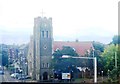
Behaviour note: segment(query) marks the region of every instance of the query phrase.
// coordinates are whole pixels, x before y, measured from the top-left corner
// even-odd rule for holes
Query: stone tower
[[[32,77],[32,79],[36,79],[35,74],[35,55],[34,51],[35,53],[34,48],[34,41],[33,34],[30,38],[29,48],[28,53],[27,59],[28,63],[28,75]]]
[[[35,68],[34,66],[35,70],[35,79],[38,80],[48,80],[50,79],[50,75],[52,74],[50,66],[51,66],[52,52],[52,43],[53,35],[52,30],[53,32],[52,25],[52,18],[40,17],[38,17],[34,19],[34,50],[35,64]]]

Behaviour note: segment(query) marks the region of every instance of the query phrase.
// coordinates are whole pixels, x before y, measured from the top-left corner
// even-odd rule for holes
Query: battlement
[[[46,23],[52,23],[52,17],[46,18],[48,17],[43,17],[39,16],[39,17],[34,18],[34,24],[37,24],[35,23],[40,24],[41,22]]]
[[[52,20],[52,17],[46,18],[48,17],[43,17],[39,16],[39,17],[34,18],[34,20]]]

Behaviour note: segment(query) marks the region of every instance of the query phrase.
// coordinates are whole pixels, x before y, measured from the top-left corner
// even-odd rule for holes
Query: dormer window
[[[72,49],[75,51],[75,48]]]
[[[58,51],[60,49],[58,48],[57,47],[55,51]]]

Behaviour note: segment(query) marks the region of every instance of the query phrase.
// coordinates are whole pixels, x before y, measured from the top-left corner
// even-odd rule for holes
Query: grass
[[[88,78],[77,78],[77,80],[76,78],[74,82],[77,83],[83,82],[83,81],[87,79]]]

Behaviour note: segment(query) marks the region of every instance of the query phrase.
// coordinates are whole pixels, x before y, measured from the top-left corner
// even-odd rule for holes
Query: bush
[[[112,81],[112,79],[110,78],[106,81],[109,83],[113,82]]]
[[[110,77],[113,81],[118,79],[119,72],[118,71],[115,67],[110,73]]]

